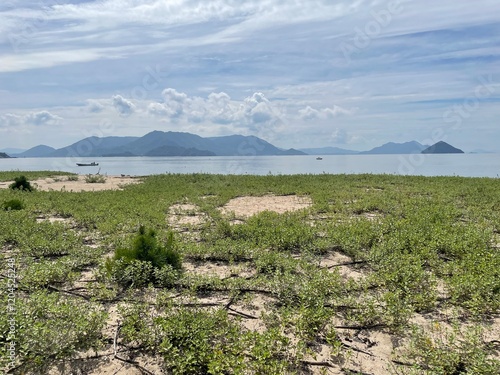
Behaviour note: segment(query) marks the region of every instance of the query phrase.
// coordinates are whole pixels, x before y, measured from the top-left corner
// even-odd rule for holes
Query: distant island
[[[427,154],[463,153],[465,152],[452,146],[445,142],[440,141],[431,146],[427,145],[423,145],[416,141],[412,141],[408,142],[400,143],[389,142],[367,151],[356,151],[333,147],[315,148],[299,149],[299,150],[311,155],[376,155],[399,154],[418,154],[422,153]]]
[[[463,151],[445,142],[438,142],[433,145],[423,145],[416,141],[400,143],[389,142],[367,151],[357,151],[334,147],[290,149],[284,149],[277,147],[262,139],[254,136],[233,135],[216,137],[202,137],[195,134],[184,132],[173,132],[153,131],[141,137],[118,136],[100,137],[89,137],[62,148],[56,149],[46,145],[39,145],[23,152],[15,153],[0,152],[0,158],[17,157],[23,158],[58,157],[128,157],[145,156],[154,157],[173,156],[262,156],[285,155],[372,155],[395,154],[433,154],[464,153]]]
[[[464,151],[454,147],[447,143],[442,141],[440,141],[422,151],[423,154],[453,154],[464,153]]]

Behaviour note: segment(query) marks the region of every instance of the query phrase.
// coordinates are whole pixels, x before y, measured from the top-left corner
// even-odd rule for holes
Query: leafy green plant
[[[105,323],[106,315],[102,308],[95,304],[80,300],[70,299],[54,293],[49,293],[42,291],[38,291],[31,294],[26,300],[16,299],[15,314],[0,314],[0,343],[4,344],[10,328],[9,319],[13,320],[16,324],[15,344],[19,368],[16,373],[32,373],[39,374],[48,373],[49,366],[59,360],[70,357],[80,350],[96,349],[100,346],[101,330]],[[7,298],[2,297],[2,306]],[[1,351],[4,356],[5,351]]]
[[[5,201],[3,204],[3,206],[4,210],[8,211],[13,210],[21,210],[24,208],[24,204],[21,200],[17,199],[11,199],[13,200]]]
[[[196,310],[182,309],[171,315],[156,319],[155,324],[160,331],[160,339],[159,352],[163,354],[167,369],[177,374],[221,374],[229,371],[242,374],[244,358],[243,343],[239,340],[240,330],[238,326],[230,321],[224,311],[220,310],[213,313]]]
[[[434,374],[448,375],[463,374],[471,374],[494,375],[500,373],[500,361],[490,357],[491,351],[483,343],[483,329],[479,326],[474,326],[466,328],[461,328],[459,322],[450,328],[443,327],[441,323],[436,322],[431,325],[430,332],[425,332],[422,328],[414,327],[411,336],[410,346],[405,354],[406,360],[415,361],[415,368],[419,374],[429,375]]]
[[[13,190],[17,190],[28,191],[30,192],[34,190],[33,186],[31,184],[24,175],[15,178],[13,183],[9,185],[9,188]]]
[[[290,347],[290,341],[277,329],[272,328],[263,333],[242,330],[237,321],[229,318],[226,310],[220,309],[213,311],[207,311],[200,308],[178,307],[167,305],[162,315],[152,319],[144,306],[129,307],[121,310],[124,318],[121,332],[126,343],[134,342],[144,345],[154,352],[163,355],[165,369],[170,373],[184,375],[193,374],[237,374],[242,375],[247,373],[264,374],[293,374],[292,367],[286,356],[286,352]]]
[[[169,287],[178,276],[182,266],[181,254],[177,250],[174,241],[173,233],[169,233],[165,246],[160,245],[156,236],[156,232],[152,229],[148,230],[143,226],[141,226],[138,233],[134,239],[130,248],[117,248],[113,259],[106,260],[106,268],[111,276],[122,285],[132,285],[136,287],[146,285],[150,282]]]
[[[244,240],[257,246],[279,251],[301,251],[313,248],[316,238],[315,230],[309,225],[303,222],[299,214],[278,214],[274,212],[266,211],[251,217],[245,224],[237,225],[230,227],[225,226],[224,231],[230,231],[231,239],[238,240]]]

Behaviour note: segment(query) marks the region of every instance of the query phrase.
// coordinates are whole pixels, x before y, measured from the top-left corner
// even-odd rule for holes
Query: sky
[[[28,148],[41,144],[61,148],[89,136],[141,136],[153,130],[191,132],[205,137],[234,134],[255,135],[283,148],[320,147],[330,146],[356,150],[367,150],[387,142],[419,141],[422,145],[445,141],[465,151],[481,150],[500,151],[500,3],[496,0],[251,0],[217,0],[213,1],[175,0],[5,0],[0,3],[0,148]]]

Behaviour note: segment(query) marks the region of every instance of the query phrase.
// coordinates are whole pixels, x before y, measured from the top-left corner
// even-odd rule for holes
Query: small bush
[[[151,282],[158,286],[171,287],[180,274],[180,270],[182,267],[182,260],[180,255],[175,248],[174,238],[172,233],[169,234],[166,245],[162,246],[159,244],[154,230],[147,231],[142,225],[138,234],[134,239],[130,248],[115,249],[115,254],[113,259],[106,262],[106,268],[109,275],[117,282],[125,286],[144,286]]]
[[[106,178],[102,175],[94,175],[88,174],[87,176],[86,174],[85,181],[87,183],[104,183],[106,182]]]
[[[34,190],[30,183],[25,176],[21,176],[15,178],[13,183],[9,186],[10,189],[15,190],[29,191],[30,192]]]
[[[15,199],[11,200],[10,200],[3,203],[3,206],[4,210],[8,211],[13,210],[20,210],[24,208],[24,204],[21,200]]]
[[[71,175],[67,176],[67,181],[78,181],[79,177],[76,175]]]

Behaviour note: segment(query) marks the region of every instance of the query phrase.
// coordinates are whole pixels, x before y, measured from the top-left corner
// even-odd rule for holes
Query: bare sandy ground
[[[226,205],[222,207],[221,212],[224,214],[234,213],[236,218],[247,218],[264,211],[273,211],[279,213],[283,213],[291,211],[295,211],[310,207],[312,204],[312,198],[293,195],[283,196],[268,195],[264,196],[247,196],[235,198],[229,201]]]
[[[67,176],[57,176],[30,181],[31,184],[41,191],[65,191],[72,192],[93,191],[116,190],[120,190],[124,186],[130,184],[136,184],[142,182],[140,178],[134,177],[108,176],[103,176],[105,180],[103,183],[89,183],[85,181],[86,176],[80,175],[82,176],[77,176],[79,180],[69,180]],[[13,181],[7,182],[0,182],[0,188],[6,189]]]

